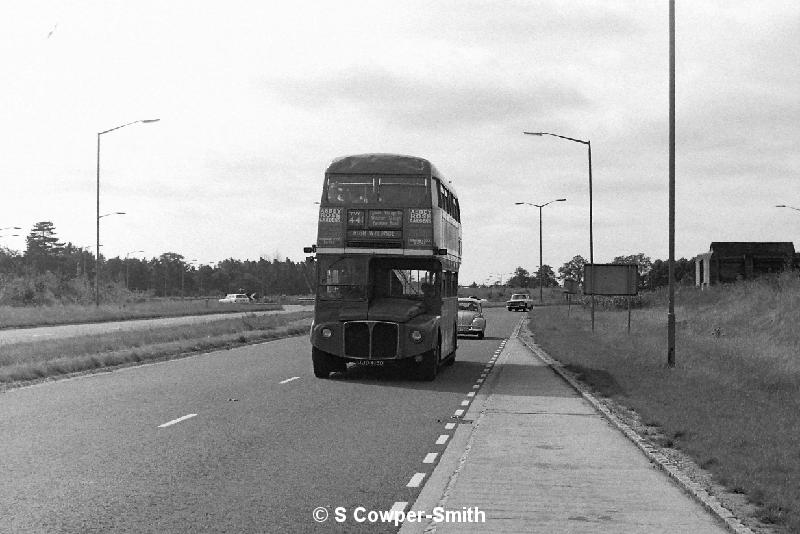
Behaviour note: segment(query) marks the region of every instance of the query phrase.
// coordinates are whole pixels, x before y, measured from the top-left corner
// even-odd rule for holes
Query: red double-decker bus
[[[455,361],[457,344],[457,294],[461,249],[460,205],[452,186],[427,159],[391,154],[365,154],[342,157],[333,161],[326,171],[319,215],[317,244],[305,250],[317,253],[317,284],[314,320],[311,331],[313,370],[317,377],[326,378],[333,372],[345,372],[349,361],[357,365],[376,366],[404,362],[413,366],[421,378],[433,381],[441,364],[450,364]]]

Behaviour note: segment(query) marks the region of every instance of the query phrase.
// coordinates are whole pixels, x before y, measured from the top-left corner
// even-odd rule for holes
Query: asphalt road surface
[[[397,502],[413,503],[454,432],[446,428],[492,354],[521,317],[502,308],[487,310],[488,328],[485,340],[460,338],[456,364],[443,368],[435,382],[418,382],[401,370],[352,368],[347,375],[324,380],[312,377],[309,339],[304,336],[6,391],[0,398],[0,532],[397,532],[393,524],[357,523],[349,518],[354,509],[387,511]],[[337,506],[348,510],[348,522],[339,525],[333,518]],[[327,521],[317,523],[311,515],[320,506],[330,514]]]

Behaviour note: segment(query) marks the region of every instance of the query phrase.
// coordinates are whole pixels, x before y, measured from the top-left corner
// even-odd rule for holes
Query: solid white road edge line
[[[173,420],[165,423],[158,426],[158,428],[164,428],[178,423],[196,416],[198,414],[189,414]]]

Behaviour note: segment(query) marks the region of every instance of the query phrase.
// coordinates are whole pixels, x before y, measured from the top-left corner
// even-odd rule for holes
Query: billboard
[[[584,295],[604,295],[609,296],[634,295],[638,294],[638,264],[585,264],[584,269]]]

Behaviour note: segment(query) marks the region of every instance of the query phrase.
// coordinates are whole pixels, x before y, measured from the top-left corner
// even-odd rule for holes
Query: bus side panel
[[[442,338],[442,358],[446,357],[452,353],[455,348],[454,344],[457,331],[457,298],[448,297],[450,298],[443,298],[441,314],[440,327]]]

